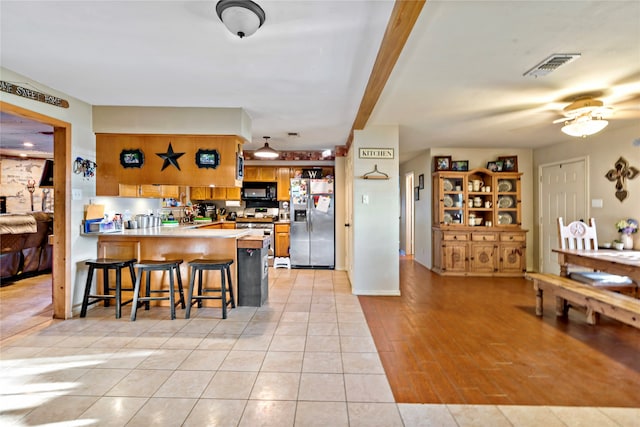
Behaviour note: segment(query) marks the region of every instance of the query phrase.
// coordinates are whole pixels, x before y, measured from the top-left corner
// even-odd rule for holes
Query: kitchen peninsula
[[[97,235],[98,239],[97,252],[97,257],[106,258],[131,258],[151,260],[182,259],[181,272],[183,283],[188,283],[188,271],[187,264],[190,260],[198,258],[222,258],[235,260],[230,269],[233,279],[234,295],[238,295],[237,290],[237,240],[251,234],[251,230],[219,229],[213,229],[190,225],[183,225],[179,227],[157,227],[138,229],[126,229],[115,232],[89,233],[84,235]],[[212,274],[207,278],[214,287],[219,285],[220,279],[219,274]],[[131,280],[123,276],[123,287],[129,287],[125,280]],[[159,286],[155,282],[154,287]]]

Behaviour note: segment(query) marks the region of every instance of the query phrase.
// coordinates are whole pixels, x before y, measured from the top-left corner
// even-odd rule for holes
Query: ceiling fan
[[[589,96],[585,96],[577,99],[563,109],[564,118],[554,120],[553,123],[565,123],[561,130],[566,134],[577,137],[585,137],[596,133],[604,129],[608,124],[607,118],[613,114],[613,107],[605,106],[601,100],[595,99]]]

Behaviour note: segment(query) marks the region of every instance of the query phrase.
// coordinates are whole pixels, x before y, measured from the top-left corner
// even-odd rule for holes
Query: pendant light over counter
[[[275,150],[269,146],[268,142],[269,136],[264,136],[265,141],[265,145],[261,148],[257,150],[253,153],[255,157],[261,158],[264,159],[274,159],[278,157],[279,157],[279,153]]]

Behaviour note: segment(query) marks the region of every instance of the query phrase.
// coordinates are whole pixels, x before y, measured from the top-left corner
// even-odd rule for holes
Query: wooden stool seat
[[[212,299],[217,299],[221,300],[222,310],[222,318],[227,319],[227,305],[231,304],[232,309],[236,307],[233,293],[233,289],[230,268],[234,261],[231,259],[196,259],[189,262],[190,272],[190,280],[187,305],[185,318],[189,320],[192,305],[197,303],[198,307],[201,308],[203,300]],[[221,284],[220,288],[207,288],[203,286],[203,272],[208,270],[219,270],[221,274]],[[194,296],[195,278],[197,272],[198,278],[198,285],[197,294]],[[219,292],[221,295],[207,295],[204,293]],[[227,286],[229,291],[229,298],[227,298]]]
[[[135,272],[133,267],[137,260],[135,258],[130,259],[99,258],[85,261],[85,265],[89,265],[89,269],[85,286],[80,317],[85,317],[88,306],[104,300],[104,306],[109,307],[111,298],[115,300],[116,318],[121,318],[121,307],[131,302],[130,300],[124,302],[120,299],[122,290],[129,291],[133,291],[133,288],[122,288],[121,279],[121,270],[124,268],[129,268],[132,284],[136,282]],[[91,288],[94,272],[97,268],[103,270],[103,294],[91,294]],[[109,287],[109,270],[115,270],[116,278],[115,287]],[[110,295],[110,291],[116,291]]]
[[[131,321],[136,321],[137,309],[141,304],[145,304],[145,310],[149,310],[150,306],[149,301],[169,300],[170,306],[171,320],[175,319],[175,308],[179,303],[184,310],[185,302],[179,265],[184,261],[181,259],[173,259],[171,260],[141,260],[134,265],[138,270],[137,279],[135,283],[134,292],[133,305],[131,315]],[[170,282],[169,289],[151,289],[151,271],[168,271]],[[145,292],[145,297],[140,297],[140,288],[143,274],[146,273]],[[178,284],[179,302],[175,302],[174,272]],[[168,296],[153,296],[153,294],[165,294],[168,293]]]

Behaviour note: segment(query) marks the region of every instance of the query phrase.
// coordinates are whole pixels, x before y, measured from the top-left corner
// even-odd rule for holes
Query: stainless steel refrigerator
[[[334,182],[332,178],[318,179],[295,178],[291,180],[290,225],[290,259],[292,267],[327,268],[334,268],[335,264],[334,222]]]

